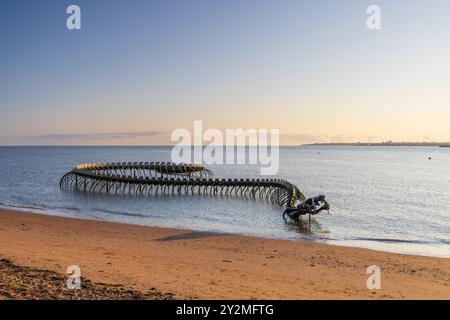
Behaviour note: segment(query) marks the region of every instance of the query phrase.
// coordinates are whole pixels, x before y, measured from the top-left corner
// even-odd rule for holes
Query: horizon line
[[[328,145],[333,146],[345,145],[350,146],[356,146],[361,145],[365,146],[369,145],[390,146],[414,145],[421,146],[429,146],[450,145],[450,142],[440,142],[436,141],[428,142],[405,142],[386,141],[382,142],[324,142],[314,143],[292,144],[288,144],[278,145],[278,147],[291,147],[314,146],[324,146]],[[101,144],[95,145],[72,144],[68,145],[0,145],[1,148],[8,147],[16,147],[14,148],[23,147],[60,147],[58,148],[65,147],[172,147],[179,146],[176,144],[150,144],[146,145],[142,144],[132,144],[122,145],[116,144],[105,145]],[[205,147],[209,146],[220,147],[259,147],[263,145],[215,145],[203,144],[201,145],[191,145],[191,147]],[[189,147],[189,145],[183,145],[180,147]],[[266,145],[269,147],[275,147],[270,145]]]

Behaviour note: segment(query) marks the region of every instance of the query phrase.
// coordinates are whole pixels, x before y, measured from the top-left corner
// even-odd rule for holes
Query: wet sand
[[[0,289],[0,299],[32,298],[39,299],[166,299],[170,298],[187,299],[424,299],[450,299],[450,259],[403,255],[362,249],[333,246],[325,244],[260,238],[140,226],[48,216],[29,213],[0,210]],[[80,292],[66,292],[66,268],[71,265],[80,266],[84,286]],[[381,289],[366,289],[367,269],[369,265],[378,265],[381,269]]]

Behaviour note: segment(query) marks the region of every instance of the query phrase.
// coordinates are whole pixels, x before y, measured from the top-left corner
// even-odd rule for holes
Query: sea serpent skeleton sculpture
[[[295,185],[281,179],[224,179],[212,178],[212,172],[199,164],[179,164],[168,162],[124,162],[120,163],[86,163],[77,165],[74,169],[63,176],[60,181],[60,189],[70,191],[88,193],[126,194],[143,195],[219,195],[267,199],[271,202],[290,209],[294,209],[298,201],[305,202],[306,198]],[[300,213],[299,216],[303,214],[315,214],[329,207],[327,203],[327,207],[309,212]]]

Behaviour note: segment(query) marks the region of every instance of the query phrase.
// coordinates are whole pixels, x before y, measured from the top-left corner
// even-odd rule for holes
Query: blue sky
[[[177,128],[191,128],[194,120],[203,120],[205,127],[224,128],[280,128],[284,144],[330,141],[450,140],[448,125],[450,96],[448,88],[450,73],[450,3],[444,0],[424,1],[324,1],[275,0],[159,1],[25,1],[2,1],[0,13],[0,144],[169,144],[170,132]],[[372,4],[380,5],[382,15],[382,30],[370,32],[366,27],[366,8]],[[66,28],[66,7],[71,4],[80,5],[82,13],[82,29],[71,31]]]

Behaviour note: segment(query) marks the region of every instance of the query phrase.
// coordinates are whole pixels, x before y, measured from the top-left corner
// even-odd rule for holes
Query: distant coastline
[[[358,142],[354,143],[322,143],[304,144],[300,146],[406,146],[415,147],[419,146],[434,147],[450,147],[450,142],[401,142],[385,141],[387,142],[367,143]]]

